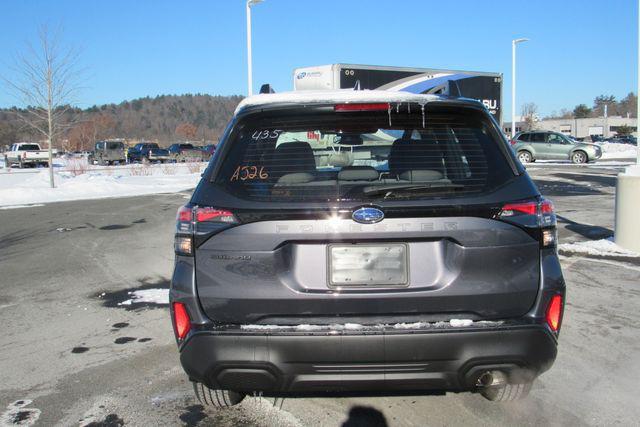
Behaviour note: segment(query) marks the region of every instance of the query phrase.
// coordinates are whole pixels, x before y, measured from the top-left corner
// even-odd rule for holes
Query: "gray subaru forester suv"
[[[492,401],[514,400],[526,396],[534,379],[553,364],[564,305],[565,285],[556,249],[556,219],[552,204],[542,197],[492,118],[480,102],[439,96],[377,91],[328,91],[257,95],[241,102],[189,203],[178,210],[175,240],[176,261],[170,289],[171,314],[182,365],[202,403],[220,407],[238,404],[247,393],[279,396],[390,393],[478,392]]]

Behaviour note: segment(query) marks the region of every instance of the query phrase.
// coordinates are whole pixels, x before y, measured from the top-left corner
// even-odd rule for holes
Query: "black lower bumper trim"
[[[556,340],[543,325],[516,328],[465,331],[381,334],[326,334],[322,335],[278,334],[235,334],[208,332],[200,332],[189,338],[181,349],[181,362],[190,379],[203,383],[212,388],[249,392],[257,391],[278,393],[287,392],[307,393],[320,392],[390,391],[417,390],[465,391],[474,389],[478,378],[484,371],[498,369],[512,376],[519,375],[532,379],[549,368],[556,358]]]

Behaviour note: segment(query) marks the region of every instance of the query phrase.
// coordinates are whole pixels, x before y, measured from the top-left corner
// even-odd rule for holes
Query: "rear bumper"
[[[267,393],[290,393],[422,391],[466,391],[475,389],[479,375],[488,370],[502,370],[513,379],[532,379],[548,369],[556,358],[557,342],[555,336],[543,325],[520,325],[458,330],[384,332],[298,333],[250,333],[239,331],[202,331],[194,333],[181,347],[181,363],[191,380],[201,382],[212,388],[249,392],[260,391]]]

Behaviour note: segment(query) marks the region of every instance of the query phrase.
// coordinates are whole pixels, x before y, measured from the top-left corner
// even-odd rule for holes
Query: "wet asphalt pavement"
[[[197,402],[179,363],[166,306],[151,304],[118,305],[129,298],[132,290],[167,288],[172,268],[172,233],[176,208],[187,200],[187,194],[72,202],[0,211],[0,353],[0,425],[8,424],[120,426],[177,425],[279,425],[366,426],[446,425],[637,425],[640,416],[639,389],[640,367],[640,261],[565,255],[561,257],[569,293],[557,360],[553,368],[538,379],[527,401],[496,405],[472,394],[354,398],[290,398],[274,403],[273,399],[248,398],[236,408],[220,411],[204,409]],[[561,242],[604,238],[613,234],[615,184],[615,169],[530,166],[529,170],[541,189],[557,206]]]

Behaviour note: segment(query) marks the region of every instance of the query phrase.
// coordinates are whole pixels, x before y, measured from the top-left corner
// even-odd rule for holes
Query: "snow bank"
[[[274,103],[338,103],[361,102],[410,102],[422,104],[443,99],[442,97],[435,95],[412,94],[408,92],[396,91],[370,90],[358,90],[345,89],[343,90],[309,91],[295,91],[272,94],[261,94],[249,97],[240,102],[235,111],[236,113],[244,107]]]
[[[622,159],[635,158],[637,155],[637,147],[629,144],[611,143],[603,143],[599,145],[601,146],[603,152],[602,159]]]
[[[104,168],[97,170],[90,170],[86,173],[75,176],[70,172],[57,170],[55,174],[56,188],[50,189],[48,169],[33,170],[28,173],[17,173],[13,171],[0,173],[0,206],[11,206],[30,205],[63,201],[135,196],[162,193],[169,193],[182,191],[194,188],[200,179],[200,172],[190,173],[189,169],[182,165],[167,165],[171,170],[160,167],[150,167],[144,170],[144,175],[140,173],[140,167],[120,167]],[[167,170],[171,174],[164,174]]]
[[[607,239],[595,240],[581,242],[560,244],[558,247],[559,253],[580,254],[597,256],[636,257],[640,257],[640,254],[632,251],[627,250],[615,244],[612,237]]]
[[[148,289],[146,290],[140,290],[129,292],[129,296],[130,294],[132,298],[117,304],[120,305],[130,305],[138,303],[147,303],[163,305],[169,305],[169,289]]]

